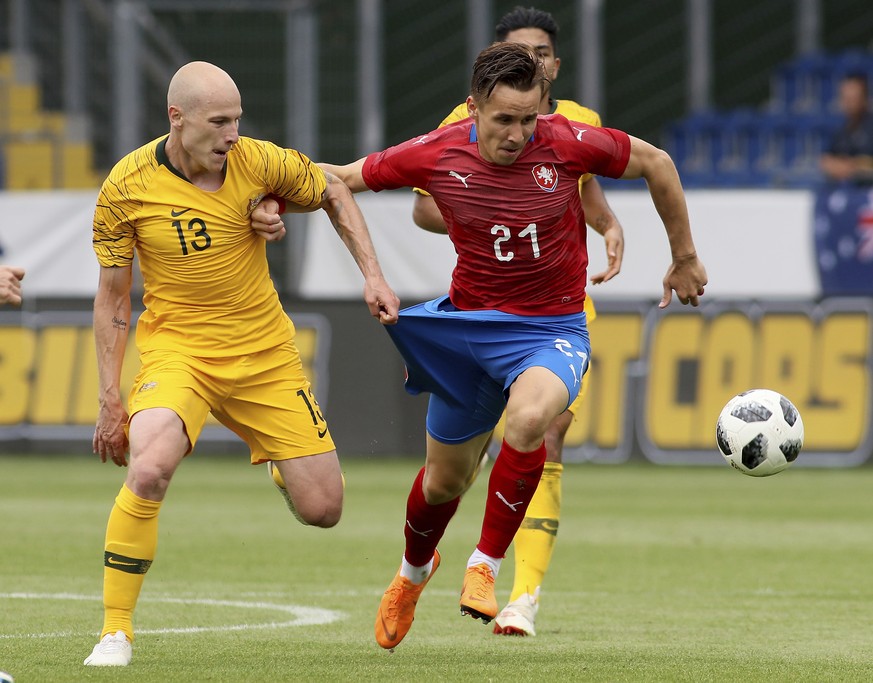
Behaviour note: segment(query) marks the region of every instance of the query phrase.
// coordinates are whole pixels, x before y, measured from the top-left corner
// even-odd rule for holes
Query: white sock
[[[486,564],[491,570],[494,577],[496,580],[502,560],[502,558],[495,558],[482,553],[477,547],[468,560],[467,564],[467,568],[471,567],[478,564]]]
[[[409,563],[404,556],[401,563],[400,575],[414,584],[420,584],[427,579],[431,572],[433,564],[433,559],[423,566],[419,567],[414,566]]]

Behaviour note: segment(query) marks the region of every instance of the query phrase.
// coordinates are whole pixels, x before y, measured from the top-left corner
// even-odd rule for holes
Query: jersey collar
[[[155,152],[156,158],[159,164],[163,165],[174,174],[187,182],[191,182],[183,173],[173,166],[169,159],[165,149],[168,139],[168,135],[157,142]],[[226,159],[223,170],[226,174],[227,164]]]
[[[168,136],[166,136],[157,143],[155,153],[158,163],[164,166],[174,174],[187,182],[191,182],[180,171],[173,166],[169,159],[165,148],[168,140]]]

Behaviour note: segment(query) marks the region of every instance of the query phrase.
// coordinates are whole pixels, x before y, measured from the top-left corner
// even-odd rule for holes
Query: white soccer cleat
[[[533,595],[525,593],[514,601],[507,604],[499,613],[495,619],[494,633],[501,635],[535,636],[535,619],[539,604],[538,602],[540,589],[538,586]]]
[[[132,657],[132,646],[130,642],[121,630],[113,634],[106,634],[99,643],[95,645],[91,654],[84,661],[84,666],[126,666],[130,664]]]

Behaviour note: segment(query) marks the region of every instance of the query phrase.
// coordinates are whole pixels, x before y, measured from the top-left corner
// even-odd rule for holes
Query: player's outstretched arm
[[[387,283],[381,270],[366,222],[346,183],[341,180],[330,172],[325,172],[327,183],[322,206],[365,278],[364,297],[371,314],[383,324],[394,324],[398,321],[399,299]]]
[[[120,387],[121,370],[128,339],[131,314],[130,294],[132,279],[132,266],[120,267],[101,267],[97,292],[95,296],[93,322],[97,354],[99,386],[99,412],[92,445],[94,451],[104,463],[109,458],[118,466],[127,466],[126,454],[129,444],[124,429],[129,417],[123,403]]]
[[[327,174],[331,174],[338,178],[354,193],[365,191],[369,189],[363,179],[363,169],[365,158],[360,159],[347,165],[337,165],[322,163],[316,164]]]
[[[609,281],[620,272],[623,258],[624,246],[623,229],[608,203],[600,185],[596,177],[592,177],[582,184],[580,193],[587,224],[603,237],[607,255],[607,271],[590,276],[592,284],[598,284]]]
[[[697,256],[692,237],[687,207],[680,179],[674,163],[667,153],[640,139],[630,136],[631,154],[623,178],[645,178],[655,207],[665,227],[672,255],[672,263],[663,281],[663,296],[658,306],[663,308],[669,305],[674,290],[682,304],[699,305],[699,297],[703,295],[707,279],[705,268]]]

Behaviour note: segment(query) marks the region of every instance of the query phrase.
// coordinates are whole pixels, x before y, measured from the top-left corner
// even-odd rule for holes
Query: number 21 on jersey
[[[498,224],[491,227],[491,234],[496,236],[493,245],[494,251],[496,258],[500,261],[510,261],[516,256],[512,250],[503,253],[502,244],[512,238],[511,229],[504,225]],[[540,252],[537,237],[537,228],[536,223],[531,223],[517,234],[519,238],[529,238],[534,258],[539,258]]]

